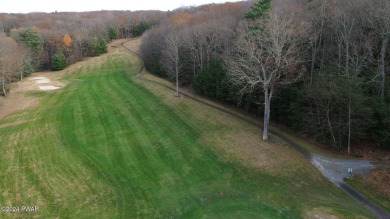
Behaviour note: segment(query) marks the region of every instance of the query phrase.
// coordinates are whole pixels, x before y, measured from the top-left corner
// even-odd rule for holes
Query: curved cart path
[[[366,160],[348,159],[338,159],[320,155],[313,154],[281,133],[270,128],[269,133],[281,139],[282,140],[301,154],[307,159],[328,179],[341,189],[363,204],[374,214],[379,218],[384,219],[390,219],[390,213],[380,207],[366,198],[361,194],[343,181],[343,179],[349,175],[348,169],[352,168],[353,173],[364,174],[368,173],[372,169],[376,167],[390,167],[390,164],[379,162],[371,162]],[[224,113],[234,117],[256,127],[263,128],[260,124],[246,118],[240,115],[204,101],[191,95],[182,92],[178,92],[183,96]],[[176,89],[160,82],[144,78],[141,74],[144,69],[144,65],[142,65],[137,76],[141,80],[161,86],[174,91]],[[139,57],[139,55],[134,48],[127,48],[124,44],[132,40],[130,40],[122,43],[122,47],[127,51]]]

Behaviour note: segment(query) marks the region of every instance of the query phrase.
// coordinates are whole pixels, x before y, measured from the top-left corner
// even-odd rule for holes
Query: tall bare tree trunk
[[[328,101],[326,112],[326,114],[328,125],[330,132],[333,142],[334,145],[336,145],[336,139],[334,134],[333,131],[332,125],[330,119],[330,104]]]
[[[325,47],[323,44],[322,48],[322,52],[321,59],[320,69],[322,70],[324,66],[325,52]]]
[[[166,68],[167,72],[171,77],[173,79],[175,79],[176,83],[176,95],[178,98],[179,94],[179,79],[181,68],[179,49],[182,44],[182,40],[181,37],[177,31],[177,29],[172,29],[167,35],[165,39],[165,48],[163,54],[163,59],[162,63],[165,68]]]
[[[263,128],[263,139],[264,141],[268,140],[268,130],[270,119],[270,109],[272,94],[272,89],[270,92],[268,87],[265,87],[264,90],[264,111]]]
[[[176,81],[176,96],[179,97],[179,66],[177,65],[179,65],[178,61],[179,63],[178,57],[177,57],[175,65]]]
[[[348,111],[348,155],[349,155],[351,151],[350,152],[351,148],[350,150],[351,142],[351,106],[352,102],[351,98],[351,94],[349,94],[349,98]]]
[[[380,57],[379,67],[378,67],[380,75],[381,75],[380,93],[380,96],[383,97],[384,97],[385,91],[385,81],[386,77],[385,70],[385,60],[386,50],[388,43],[389,37],[385,36],[385,37],[382,42]]]
[[[349,46],[349,42],[350,41],[346,40],[346,55],[345,60],[346,58],[345,68],[347,69],[345,69],[348,79],[348,141],[347,145],[348,149],[348,155],[350,154],[351,132],[351,108],[352,100],[351,96],[352,91],[351,78],[349,66]]]
[[[6,79],[5,81],[5,76],[3,76],[2,81],[2,88],[4,96],[8,96],[7,95],[5,87]]]
[[[199,46],[201,47],[200,52],[200,72],[204,71],[203,70],[204,61],[203,58],[203,45]]]
[[[268,123],[267,121],[269,108],[268,101],[268,90],[265,90],[264,96],[265,94],[264,101],[264,111],[263,128],[263,141],[269,140],[268,139]]]
[[[313,79],[313,75],[315,64],[316,54],[317,46],[317,42],[315,42],[313,47],[312,48],[312,58],[311,63],[310,78],[310,89],[312,86]]]

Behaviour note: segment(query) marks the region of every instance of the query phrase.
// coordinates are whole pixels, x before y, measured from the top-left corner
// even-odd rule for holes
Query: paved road
[[[271,129],[268,132],[284,141],[311,162],[323,175],[337,186],[363,204],[375,215],[379,218],[384,219],[390,219],[390,213],[375,204],[366,198],[347,184],[342,181],[349,174],[347,169],[352,168],[353,174],[367,174],[369,171],[377,166],[381,166],[390,167],[386,164],[378,162],[372,162],[364,160],[342,159],[331,158],[329,157],[317,155],[311,153],[300,145],[291,140],[281,133]],[[226,110],[185,93],[179,92],[182,95],[192,100],[234,117],[256,127],[262,128],[261,125],[238,114]],[[165,87],[168,89],[175,91],[175,89],[162,83],[141,77],[139,77],[141,80],[161,86]],[[140,56],[137,53],[131,50],[124,45],[126,42],[122,43],[122,45],[127,51],[138,56]],[[140,76],[144,68],[142,64],[138,76]]]
[[[348,159],[340,159],[327,157],[319,155],[313,155],[311,161],[313,165],[317,167],[324,175],[334,183],[339,183],[344,181],[342,180],[350,175],[348,169],[352,169],[352,174],[359,174],[363,175],[367,174],[371,170],[375,168],[375,165],[370,162],[366,160]]]
[[[353,159],[340,159],[327,157],[319,155],[312,155],[311,161],[314,166],[323,173],[323,175],[331,181],[340,188],[356,199],[364,204],[379,218],[390,219],[390,214],[372,202],[367,199],[361,194],[345,183],[344,182],[344,178],[350,176],[349,170],[351,170],[353,174],[359,174],[364,175],[368,173],[373,169],[377,167],[389,167],[389,164],[380,162],[372,162],[367,160]]]

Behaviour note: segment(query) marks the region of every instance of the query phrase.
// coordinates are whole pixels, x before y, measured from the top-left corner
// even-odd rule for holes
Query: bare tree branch
[[[304,50],[302,46],[306,44],[305,34],[306,30],[305,24],[294,19],[290,16],[281,15],[273,12],[268,19],[256,21],[255,26],[260,27],[259,30],[253,30],[253,24],[247,23],[243,23],[238,31],[238,36],[233,53],[225,60],[229,73],[231,79],[235,86],[240,87],[240,93],[248,92],[251,93],[257,88],[261,88],[264,93],[264,121],[263,140],[268,140],[268,125],[269,121],[271,100],[276,89],[280,86],[296,82],[301,79],[304,72],[306,72],[305,68],[302,64],[302,57]]]

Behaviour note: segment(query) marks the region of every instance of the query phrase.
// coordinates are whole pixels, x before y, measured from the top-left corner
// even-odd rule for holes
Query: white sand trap
[[[40,90],[43,90],[47,91],[52,90],[56,90],[60,88],[61,87],[57,87],[52,85],[47,85],[49,86],[39,86]]]
[[[48,83],[52,80],[48,79],[38,79],[40,80],[36,80],[35,83],[40,84]]]
[[[50,83],[51,81],[50,79],[46,77],[41,76],[39,77],[34,77],[30,79],[36,83],[34,84],[48,84],[43,86],[38,86],[40,90],[42,90],[47,91],[60,89],[62,87],[54,86],[47,83]]]
[[[48,79],[45,77],[34,77],[30,79],[34,80],[39,80]]]
[[[51,81],[51,80],[45,77],[32,77],[34,78],[30,78],[36,82],[34,83],[41,84],[50,83]]]

